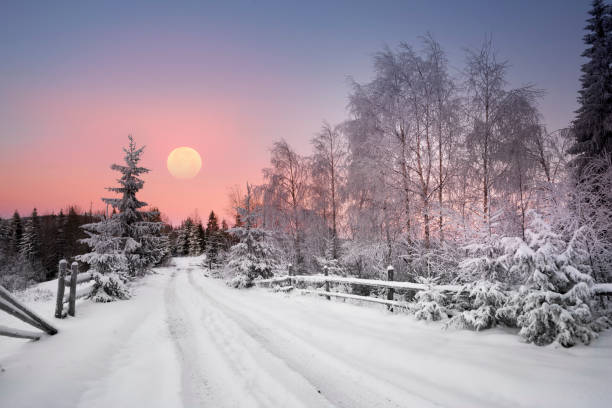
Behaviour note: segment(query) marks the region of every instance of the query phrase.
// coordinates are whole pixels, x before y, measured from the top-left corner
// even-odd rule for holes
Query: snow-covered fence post
[[[55,318],[62,318],[63,308],[64,291],[65,285],[65,277],[67,266],[67,260],[63,259],[59,261],[58,280],[58,287],[56,303]]]
[[[387,275],[388,281],[393,281],[394,279],[394,267],[390,264],[387,268]],[[391,300],[390,301],[394,300],[394,289],[390,286],[387,291],[387,300]],[[393,307],[389,304],[387,307],[389,311],[393,311]]]
[[[72,272],[71,270],[70,292],[69,297],[69,301],[68,314],[71,316],[75,316],[76,289],[77,284],[78,268],[78,262],[73,262],[71,266]]]
[[[325,285],[325,290],[326,292],[330,292],[330,285],[328,280],[326,278]],[[324,271],[324,274],[327,278],[328,274],[328,267],[326,266],[323,267]],[[326,296],[326,299],[329,300],[331,299],[330,296]]]

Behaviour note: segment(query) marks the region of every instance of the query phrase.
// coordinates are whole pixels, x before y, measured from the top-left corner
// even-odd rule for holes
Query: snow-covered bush
[[[445,306],[447,301],[446,295],[441,290],[437,289],[435,285],[436,281],[432,279],[418,278],[420,282],[428,285],[428,289],[419,291],[415,294],[415,302],[411,309],[413,312],[417,320],[436,321],[448,318],[448,314]]]
[[[244,200],[244,206],[237,208],[239,215],[244,222],[244,226],[234,227],[229,231],[240,241],[231,247],[227,259],[227,268],[233,275],[228,282],[228,285],[238,288],[244,288],[253,286],[253,280],[259,277],[263,278],[267,278],[271,277],[278,264],[277,250],[269,238],[269,234],[266,230],[256,227],[255,222],[257,215],[251,204],[251,187],[247,183],[247,194]]]
[[[115,273],[101,274],[96,272],[93,276],[94,283],[92,289],[88,298],[96,302],[106,303],[118,300],[125,300],[131,297],[130,291],[121,275]]]
[[[585,253],[582,249],[580,230],[575,231],[568,244],[537,213],[531,213],[532,221],[522,244],[509,247],[505,255],[508,265],[508,270],[517,270],[526,276],[525,283],[509,300],[505,306],[497,311],[497,318],[520,328],[520,335],[527,341],[539,345],[544,345],[556,342],[565,347],[573,346],[579,341],[587,345],[607,323],[606,319],[599,319],[592,309],[593,297],[590,287],[593,282]]]
[[[229,279],[227,283],[231,287],[239,289],[247,288],[253,286],[253,280],[255,279],[251,279],[248,275],[249,274],[238,274]]]
[[[497,310],[505,306],[508,299],[508,296],[499,282],[479,281],[465,285],[453,298],[454,307],[459,313],[452,317],[450,321],[447,323],[447,327],[454,327],[467,328],[478,331],[483,329],[487,329],[495,326],[499,323],[497,315]]]
[[[399,259],[403,260],[409,274],[415,277],[435,278],[438,283],[449,283],[455,278],[459,260],[458,248],[454,243],[448,242],[433,242],[426,246],[422,240],[404,239],[401,246],[398,248],[400,251]]]

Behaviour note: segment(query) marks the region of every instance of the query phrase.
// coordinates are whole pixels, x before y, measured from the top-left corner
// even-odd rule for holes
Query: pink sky
[[[176,223],[197,211],[204,219],[212,209],[223,214],[227,207],[227,192],[233,185],[261,181],[261,169],[269,164],[269,149],[274,141],[284,138],[300,153],[309,153],[310,141],[325,119],[334,124],[348,118],[345,109],[350,88],[348,75],[363,83],[372,77],[372,55],[386,44],[393,46],[404,40],[417,45],[418,37],[431,30],[447,52],[453,75],[458,75],[464,59],[464,47],[479,47],[485,33],[492,33],[501,57],[511,60],[510,85],[533,83],[547,91],[540,108],[551,131],[568,125],[573,118],[583,45],[581,40],[587,5],[575,1],[563,7],[530,6],[531,13],[523,13],[526,2],[491,3],[484,0],[473,4],[432,5],[428,2],[406,2],[383,8],[373,2],[281,2],[277,4],[245,2],[239,6],[220,2],[167,3],[149,2],[54,2],[50,4],[14,2],[5,5],[0,17],[0,217],[9,217],[15,209],[25,216],[36,206],[41,214],[74,205],[102,209],[101,196],[108,196],[104,188],[115,185],[116,174],[108,167],[122,160],[122,150],[130,133],[146,148],[142,164],[151,170],[140,198],[159,208]],[[168,153],[177,146],[191,146],[200,152],[204,163],[200,174],[192,180],[174,180],[165,167]]]
[[[92,98],[84,91],[70,94],[40,93],[15,99],[15,111],[21,115],[19,136],[9,141],[0,155],[0,183],[3,187],[0,214],[7,218],[16,208],[23,215],[29,214],[34,206],[40,213],[55,212],[69,204],[75,204],[87,210],[92,202],[94,210],[103,207],[100,196],[113,196],[105,192],[105,187],[114,185],[118,174],[109,168],[111,163],[123,161],[121,147],[127,144],[127,134],[131,133],[139,145],[146,145],[142,164],[152,171],[144,177],[146,182],[140,198],[158,207],[175,223],[197,211],[205,219],[212,209],[229,219],[227,194],[232,185],[261,182],[261,168],[266,165],[271,143],[290,130],[293,119],[279,120],[270,129],[270,122],[263,119],[272,113],[249,103],[242,106],[230,100],[194,98],[187,94],[162,93],[161,99],[147,95],[126,95],[98,90]],[[166,159],[171,150],[179,146],[191,146],[201,154],[203,163],[201,171],[193,180],[178,180],[171,176],[166,167]],[[304,149],[308,148],[309,133],[314,133],[319,125],[313,120],[313,131],[301,131],[305,143],[295,143]]]

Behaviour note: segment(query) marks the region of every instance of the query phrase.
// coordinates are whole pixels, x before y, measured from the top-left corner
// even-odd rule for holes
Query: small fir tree
[[[197,256],[201,254],[202,248],[202,244],[198,227],[202,228],[201,223],[196,224],[192,224],[188,232],[188,244],[189,248],[188,253],[191,256]]]
[[[219,227],[218,220],[214,211],[211,211],[208,219],[206,231],[206,256],[209,269],[212,269],[213,267],[218,261],[220,241]]]
[[[506,257],[509,270],[516,269],[526,276],[525,284],[511,296],[507,304],[495,313],[499,320],[519,327],[521,336],[528,342],[532,342],[537,345],[544,345],[556,342],[565,347],[573,346],[578,342],[589,343],[597,336],[597,332],[608,325],[608,321],[597,316],[594,310],[591,286],[593,282],[585,248],[586,243],[581,241],[580,231],[575,232],[567,244],[538,214],[532,212],[533,221],[526,233],[526,241],[519,245],[512,245],[507,248]]]
[[[228,257],[227,267],[231,271],[233,275],[229,283],[232,286],[241,288],[253,286],[253,279],[271,277],[278,264],[276,251],[267,239],[268,235],[267,231],[256,226],[255,221],[258,215],[256,210],[253,209],[251,202],[251,187],[247,182],[247,193],[242,207],[237,208],[241,218],[244,222],[244,226],[231,228],[230,232],[240,241],[231,247]]]
[[[144,147],[137,148],[130,135],[128,148],[124,148],[126,166],[114,164],[110,167],[122,174],[119,180],[120,186],[108,188],[109,191],[120,194],[121,198],[103,198],[104,202],[112,206],[117,212],[109,217],[102,219],[98,222],[82,226],[90,237],[82,240],[92,251],[76,258],[87,263],[99,273],[104,274],[115,272],[124,278],[142,275],[150,267],[158,263],[164,255],[165,251],[163,239],[160,233],[162,223],[158,221],[150,221],[158,216],[157,212],[140,210],[148,204],[137,199],[136,195],[142,188],[145,182],[139,177],[150,170],[139,166]],[[114,277],[110,279],[97,279],[102,283],[106,282],[110,284],[107,291],[104,285],[100,285],[109,296],[113,296],[114,286],[118,279]]]

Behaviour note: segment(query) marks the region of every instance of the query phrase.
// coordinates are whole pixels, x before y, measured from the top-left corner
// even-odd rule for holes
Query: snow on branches
[[[269,240],[269,232],[256,226],[257,212],[252,206],[251,187],[247,182],[247,193],[243,200],[243,205],[237,208],[238,214],[243,222],[243,226],[236,226],[229,231],[240,241],[231,247],[228,255],[227,266],[232,276],[228,284],[233,287],[242,288],[253,286],[253,280],[257,278],[268,278],[272,276],[274,271],[278,265],[278,255],[276,249]]]
[[[126,166],[114,164],[110,167],[121,173],[121,177],[118,181],[120,186],[108,188],[108,190],[120,194],[120,198],[103,198],[104,202],[112,206],[117,212],[108,217],[103,217],[99,222],[84,225],[85,232],[90,236],[82,241],[90,247],[90,252],[76,257],[77,260],[87,263],[96,271],[102,275],[113,273],[130,277],[142,275],[149,267],[161,261],[167,251],[167,244],[166,239],[161,233],[162,223],[157,220],[159,214],[155,211],[145,211],[139,210],[148,204],[136,199],[136,193],[143,188],[144,182],[139,176],[150,171],[146,168],[138,166],[144,147],[137,148],[131,136],[129,136],[129,146],[124,149]],[[114,279],[100,279],[99,284],[103,286],[115,287]],[[120,295],[115,289],[111,289],[109,293]]]

